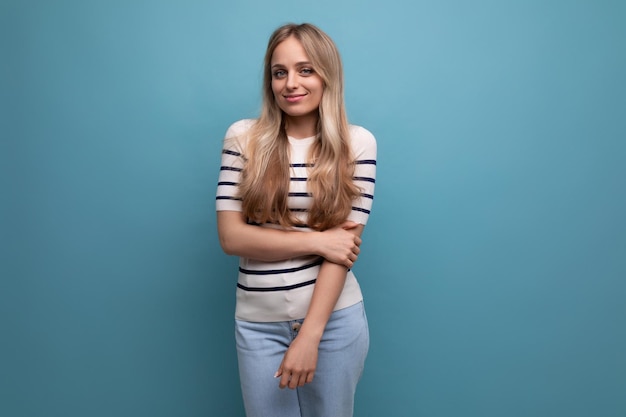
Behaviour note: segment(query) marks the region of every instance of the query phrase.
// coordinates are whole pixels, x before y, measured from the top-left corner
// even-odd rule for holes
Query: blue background
[[[494,417],[539,416],[626,416],[626,24],[626,3],[619,1],[459,1],[326,1],[309,2],[243,1],[5,1],[0,5],[2,109],[1,169],[0,415],[9,417],[192,416],[243,416],[237,377],[232,326],[236,260],[221,253],[216,234],[214,198],[222,137],[230,122],[257,115],[263,53],[269,33],[281,23],[311,21],[335,38],[345,61],[348,112],[352,122],[372,130],[379,142],[379,174],[374,210],[364,236],[363,253],[355,269],[366,298],[373,342],[357,399],[356,416]]]

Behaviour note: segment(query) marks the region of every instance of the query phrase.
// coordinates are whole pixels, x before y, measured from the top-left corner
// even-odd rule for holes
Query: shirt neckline
[[[312,144],[315,140],[317,136],[312,136],[298,139],[290,136],[288,136],[289,143],[292,145],[296,145],[296,146],[300,145],[303,146]]]

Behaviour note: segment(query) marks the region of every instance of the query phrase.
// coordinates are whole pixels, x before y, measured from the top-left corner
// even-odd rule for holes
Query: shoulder
[[[377,147],[376,140],[374,136],[370,131],[365,128],[361,126],[355,125],[349,125],[349,129],[351,141],[351,145],[354,150],[357,154],[365,150],[374,151],[375,153]]]
[[[227,130],[225,137],[226,139],[237,138],[244,136],[256,122],[256,119],[242,119],[231,124]]]
[[[238,153],[243,154],[247,146],[249,134],[249,132],[256,122],[256,119],[242,119],[230,125],[226,132],[224,139],[224,148]]]

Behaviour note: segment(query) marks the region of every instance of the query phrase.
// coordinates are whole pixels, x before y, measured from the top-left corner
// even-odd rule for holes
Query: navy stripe
[[[307,178],[305,177],[292,177],[291,176],[290,181],[307,181]]]
[[[308,212],[308,209],[298,208],[289,208],[289,211],[292,212],[297,212],[304,213]]]
[[[298,267],[282,269],[272,270],[252,270],[246,269],[239,267],[239,272],[250,275],[274,275],[284,273],[291,273],[300,271],[314,267],[322,264],[325,258],[321,258],[315,261],[315,262]]]
[[[312,280],[287,286],[279,287],[246,287],[241,284],[237,283],[237,287],[245,291],[256,292],[270,292],[290,290],[314,284],[316,282],[316,278]]]
[[[370,211],[366,209],[358,207],[352,207],[352,210],[355,211],[364,212],[362,213],[370,214]]]
[[[365,181],[375,183],[375,179],[370,177],[353,177],[353,180],[358,181]]]
[[[358,160],[354,163],[358,165],[367,164],[376,165],[376,160]]]
[[[315,165],[311,163],[295,163],[288,166],[293,167],[312,167]]]
[[[310,227],[306,224],[295,224],[291,227],[300,228],[308,228]],[[267,222],[264,224],[268,224],[277,225],[280,223],[276,222]],[[250,222],[247,224],[251,224],[255,225],[260,226],[263,224],[259,223],[254,223]]]
[[[373,195],[364,193],[363,194],[362,192],[361,197],[372,199],[373,199]]]
[[[262,223],[259,223],[248,219],[247,224],[252,225],[258,226],[262,226]],[[309,228],[309,226],[305,224],[296,224],[291,227],[300,228]],[[274,222],[267,222],[263,224],[279,225],[278,224],[280,223]]]
[[[229,196],[216,196],[216,200],[227,200],[238,201],[242,201],[242,199],[241,198],[237,198]]]
[[[294,192],[292,193],[288,193],[288,196],[291,197],[312,197],[312,195],[311,193],[301,192]]]
[[[241,172],[242,170],[242,168],[238,168],[227,166],[221,166],[220,169],[222,171],[230,171]]]
[[[242,154],[238,152],[230,150],[224,149],[222,151],[223,154],[227,154],[240,157]]]
[[[235,186],[239,184],[235,182],[225,181],[220,181],[219,183],[218,181],[218,186],[224,185],[229,186]]]

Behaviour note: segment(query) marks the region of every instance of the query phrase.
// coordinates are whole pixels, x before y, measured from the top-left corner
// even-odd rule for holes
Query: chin
[[[295,109],[281,109],[285,115],[286,115],[290,117],[297,117],[308,116],[313,114],[316,113],[317,109],[313,110],[305,110],[299,111]]]

